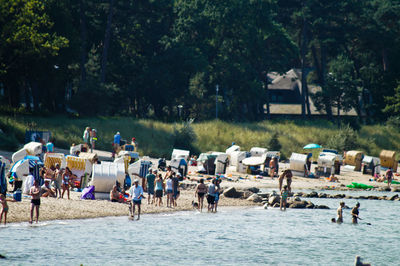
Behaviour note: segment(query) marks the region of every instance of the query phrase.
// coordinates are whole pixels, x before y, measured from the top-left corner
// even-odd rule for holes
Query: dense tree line
[[[138,117],[152,117],[165,120],[190,117],[204,119],[215,117],[215,105],[219,108],[219,118],[230,120],[252,120],[265,119],[264,105],[269,102],[267,73],[273,71],[282,73],[292,68],[302,69],[302,87],[306,88],[312,82],[323,89],[312,96],[307,89],[302,90],[302,115],[310,114],[309,98],[313,97],[315,104],[332,116],[332,107],[337,107],[339,113],[353,108],[360,114],[366,114],[370,122],[399,114],[400,32],[400,3],[396,0],[325,0],[236,0],[218,1],[196,0],[149,0],[127,1],[103,0],[0,0],[0,87],[4,109],[18,109],[24,102],[26,111],[64,112],[72,109],[83,115],[130,115]],[[220,89],[216,97],[216,86]]]

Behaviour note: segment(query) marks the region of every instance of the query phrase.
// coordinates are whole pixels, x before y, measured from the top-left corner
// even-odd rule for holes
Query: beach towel
[[[95,188],[94,186],[91,186],[84,188],[82,192],[81,199],[86,199],[95,200],[95,197],[94,192]]]

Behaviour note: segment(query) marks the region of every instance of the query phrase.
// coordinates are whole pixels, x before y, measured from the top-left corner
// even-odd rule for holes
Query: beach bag
[[[81,199],[88,200],[86,199],[95,200],[95,196],[94,192],[95,188],[94,186],[91,186],[84,188],[81,195]]]

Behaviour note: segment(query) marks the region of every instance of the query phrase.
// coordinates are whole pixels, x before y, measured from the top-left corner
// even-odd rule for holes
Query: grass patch
[[[123,139],[129,140],[134,136],[139,143],[138,148],[141,155],[147,155],[155,157],[164,157],[169,158],[173,148],[174,136],[174,123],[166,123],[150,120],[121,117],[72,118],[65,116],[42,117],[30,116],[0,116],[0,127],[4,134],[0,134],[0,149],[15,151],[24,142],[25,130],[33,125],[39,130],[47,130],[51,131],[55,140],[55,145],[62,148],[69,148],[72,143],[81,143],[84,128],[90,126],[98,131],[98,140],[96,147],[103,150],[111,151],[111,144],[113,140],[113,135],[119,130]],[[282,146],[281,153],[288,158],[292,152],[303,152],[302,147],[309,143],[317,143],[328,148],[327,144],[332,136],[338,135],[339,131],[335,124],[322,120],[303,121],[299,120],[274,120],[250,123],[230,123],[222,121],[208,121],[191,124],[197,137],[192,147],[200,152],[213,151],[224,151],[233,142],[241,146],[243,151],[255,146],[267,147],[272,136],[277,132],[279,142]],[[361,150],[370,155],[379,156],[380,150],[385,149],[400,151],[400,132],[391,126],[381,125],[361,126],[360,130],[356,131],[357,139],[356,148]]]

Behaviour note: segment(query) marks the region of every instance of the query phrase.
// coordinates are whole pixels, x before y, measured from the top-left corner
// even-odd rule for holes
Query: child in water
[[[281,211],[283,206],[285,212],[286,208],[288,193],[288,186],[286,185],[284,185],[282,190],[281,192],[280,209]]]

